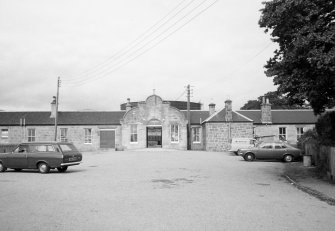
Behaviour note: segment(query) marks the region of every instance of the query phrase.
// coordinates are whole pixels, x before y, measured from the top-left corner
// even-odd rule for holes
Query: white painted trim
[[[236,111],[232,111],[244,118],[250,121],[250,122],[254,122],[254,121],[247,117]]]

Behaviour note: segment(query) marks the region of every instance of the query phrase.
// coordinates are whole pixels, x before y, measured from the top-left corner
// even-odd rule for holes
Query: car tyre
[[[66,171],[68,167],[69,166],[61,166],[63,167],[58,167],[57,170],[61,173],[66,172]]]
[[[38,164],[38,169],[40,173],[45,174],[49,172],[50,171],[50,167],[45,163],[43,162]]]
[[[244,159],[247,161],[252,161],[256,158],[255,157],[253,153],[247,153],[246,155],[245,153]]]
[[[0,162],[0,172],[4,172],[8,169],[2,164],[4,163]]]
[[[283,159],[285,163],[286,162],[292,162],[293,160],[293,156],[291,155],[285,155]]]

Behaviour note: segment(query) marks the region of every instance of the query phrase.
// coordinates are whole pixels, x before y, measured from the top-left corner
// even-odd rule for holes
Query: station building
[[[201,104],[193,103],[190,112],[190,132],[188,136],[188,129],[187,110],[185,110],[186,102],[166,101],[154,94],[148,97],[144,102],[128,102],[121,105],[121,111],[58,111],[57,140],[73,142],[80,151],[92,151],[109,149],[116,150],[128,150],[135,149],[156,148],[188,150],[188,143],[191,150],[222,151],[229,150],[231,138],[249,138],[270,137],[274,140],[286,140],[293,143],[307,130],[313,128],[317,119],[314,115],[312,110],[271,110],[271,104],[265,99],[260,110],[232,110],[232,100],[226,100],[224,109],[216,110],[214,103],[210,104],[208,110],[201,110]],[[23,142],[46,141],[54,140],[55,132],[55,102],[51,102],[52,111],[14,112],[0,111],[0,144],[10,144]]]

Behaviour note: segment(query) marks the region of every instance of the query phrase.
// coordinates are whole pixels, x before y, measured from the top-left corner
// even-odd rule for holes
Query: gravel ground
[[[319,200],[299,190],[282,177],[284,172],[285,164],[281,162],[260,161],[246,162],[242,158],[228,153],[185,151],[126,151],[118,152],[84,153],[83,165],[70,167],[66,173],[53,172],[44,175],[33,171],[14,172],[10,170],[0,174],[0,218],[1,230],[96,230],[235,230],[332,230],[335,226],[335,207]]]

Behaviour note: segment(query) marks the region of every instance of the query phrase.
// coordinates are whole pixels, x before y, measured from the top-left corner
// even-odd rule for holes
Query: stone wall
[[[178,109],[171,107],[169,103],[163,102],[161,98],[157,95],[149,96],[145,102],[140,102],[137,107],[130,110],[125,114],[123,120],[121,121],[122,129],[122,146],[126,149],[132,149],[147,148],[147,126],[158,126],[162,128],[162,148],[176,149],[187,150],[187,121],[183,113],[178,110]],[[171,142],[171,127],[172,123],[179,126],[179,142],[175,143]],[[130,142],[131,131],[130,128],[132,124],[136,124],[137,128],[138,142]]]
[[[100,149],[100,130],[104,129],[108,129],[115,130],[115,143],[116,147],[121,146],[121,126],[92,126],[89,125],[85,126],[58,126],[58,140],[60,136],[60,128],[67,128],[68,130],[67,137],[69,142],[73,142],[76,147],[81,151],[95,151]],[[35,141],[54,141],[54,126],[28,126],[24,127],[16,126],[10,126],[8,127],[0,127],[0,128],[9,128],[9,135],[8,139],[0,139],[0,143],[15,143],[28,142],[28,129],[31,128],[35,129]],[[92,144],[85,144],[85,128],[92,128]]]
[[[205,135],[206,145],[205,150],[210,151],[226,151],[230,149],[231,138],[252,138],[253,127],[253,123],[237,123],[231,122],[233,123],[205,123]]]
[[[263,141],[279,141],[279,128],[281,127],[285,127],[286,129],[286,138],[289,143],[296,144],[297,142],[297,127],[303,127],[304,131],[304,132],[310,129],[312,129],[316,126],[309,124],[293,124],[295,125],[289,124],[277,125],[273,125],[269,124],[271,125],[255,125],[254,131],[254,135],[257,136],[270,136],[275,135],[270,139],[272,140],[266,140],[266,139]]]

